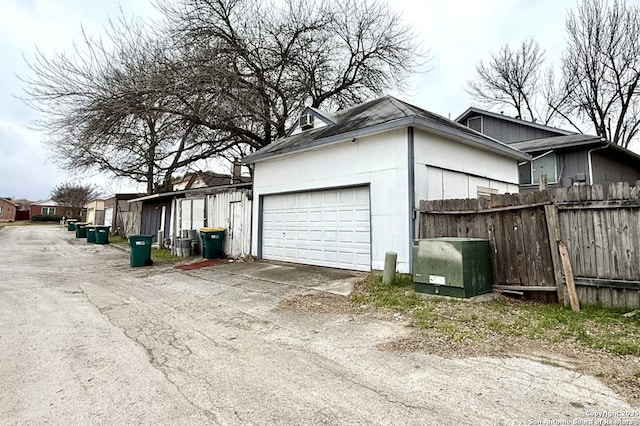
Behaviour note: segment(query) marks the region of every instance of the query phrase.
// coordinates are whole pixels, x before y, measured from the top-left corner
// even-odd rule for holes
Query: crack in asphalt
[[[181,386],[177,383],[169,376],[168,371],[172,368],[167,365],[168,358],[154,348],[147,345],[133,333],[129,332],[137,330],[150,340],[154,339],[148,334],[143,332],[143,328],[128,328],[115,323],[111,317],[95,304],[87,292],[83,288],[83,294],[87,301],[93,306],[116,328],[122,331],[124,335],[137,345],[141,347],[147,355],[148,360],[151,366],[162,374],[164,377],[191,406],[200,412],[211,422],[217,425],[221,424],[216,415],[209,409],[202,407],[192,400],[184,391]],[[188,347],[188,356],[193,354]],[[171,336],[176,340],[175,333]],[[173,347],[177,349],[177,347],[169,343]],[[110,307],[111,312],[114,307]],[[129,305],[130,303],[120,305]]]

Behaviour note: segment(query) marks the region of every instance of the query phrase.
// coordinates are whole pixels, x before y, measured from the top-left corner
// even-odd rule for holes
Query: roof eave
[[[296,152],[300,152],[322,146],[399,128],[411,126],[419,126],[424,128],[428,131],[432,131],[454,137],[459,140],[466,142],[471,142],[481,146],[501,153],[518,160],[529,160],[531,157],[529,155],[500,142],[489,139],[483,136],[476,137],[466,132],[458,131],[449,127],[419,117],[411,116],[360,129],[355,130],[315,140],[301,147],[297,146],[283,149],[277,152],[270,152],[260,153],[259,151],[249,155],[241,160],[246,164],[256,163],[268,159]]]
[[[574,147],[581,147],[587,145],[592,145],[596,144],[603,145],[608,145],[610,144],[606,141],[596,137],[596,138],[587,139],[580,141],[573,142],[569,144],[566,143],[562,144],[553,144],[528,148],[517,148],[525,152],[534,152],[552,149],[554,150],[561,149],[568,149]],[[514,145],[518,145],[522,144],[528,141],[524,141],[515,143]]]
[[[271,158],[296,152],[305,151],[320,146],[326,145],[351,139],[365,136],[410,125],[414,123],[414,117],[408,117],[400,119],[394,120],[363,128],[341,133],[312,141],[302,147],[297,146],[285,148],[277,152],[269,152],[261,153],[258,151],[242,159],[242,163],[250,164],[262,161]]]
[[[244,182],[246,183],[241,183],[225,185],[212,186],[208,187],[184,189],[185,190],[174,191],[163,193],[152,194],[126,201],[129,203],[145,201],[157,199],[160,200],[167,198],[182,196],[186,196],[187,194],[200,192],[204,193],[208,192],[212,193],[230,189],[244,189],[242,188],[250,189],[252,185],[252,182]]]

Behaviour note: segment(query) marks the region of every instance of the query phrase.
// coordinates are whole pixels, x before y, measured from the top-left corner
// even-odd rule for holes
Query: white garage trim
[[[371,220],[369,186],[338,188],[299,192],[265,195],[261,196],[260,204],[260,251],[259,256],[265,259],[345,269],[367,271],[371,271]]]

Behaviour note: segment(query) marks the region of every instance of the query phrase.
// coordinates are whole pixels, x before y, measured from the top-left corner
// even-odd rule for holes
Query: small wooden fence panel
[[[580,300],[587,304],[601,304],[609,306],[640,306],[640,203],[638,187],[631,187],[626,183],[618,183],[609,187],[606,195],[601,185],[573,187],[558,189],[555,194],[555,200],[558,206],[562,239],[567,243]]]

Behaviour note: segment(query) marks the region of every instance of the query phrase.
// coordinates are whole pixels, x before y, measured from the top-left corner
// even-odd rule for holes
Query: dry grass
[[[385,317],[396,322],[400,319],[415,330],[410,336],[381,344],[380,350],[407,351],[418,351],[449,358],[480,356],[514,356],[530,358],[546,363],[580,371],[600,378],[635,405],[640,404],[640,313],[627,318],[622,311],[585,306],[579,314],[561,306],[513,299],[503,297],[491,302],[476,303],[432,297],[426,298],[414,293],[411,277],[401,276],[390,286],[382,285],[380,277],[371,276],[356,284],[350,297],[322,294],[303,295],[281,302],[277,309],[301,312],[372,315]]]

